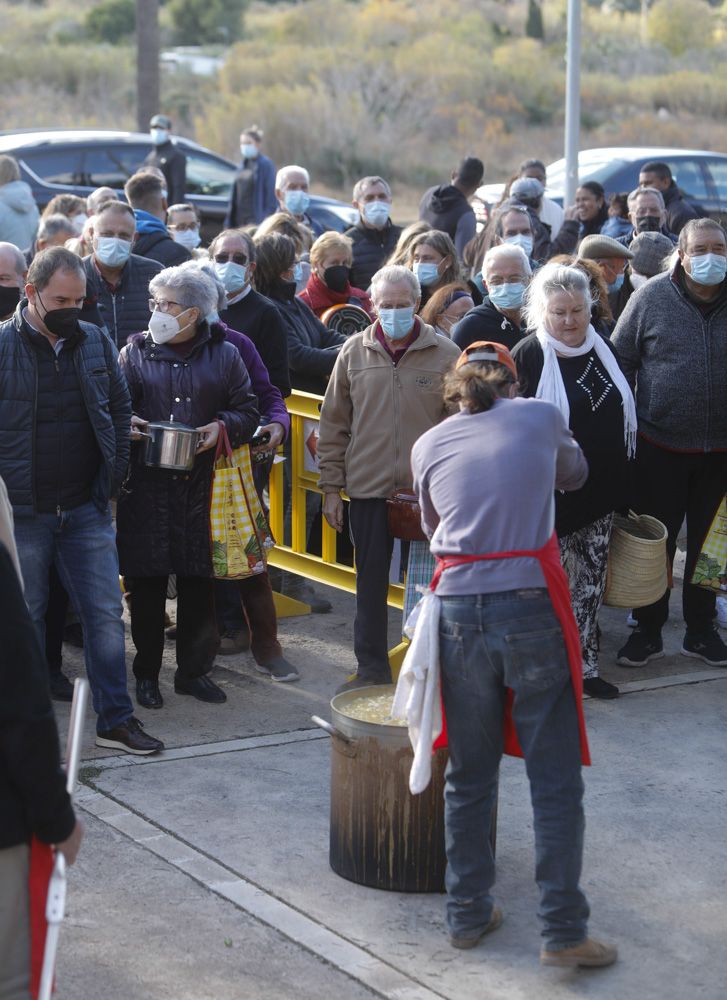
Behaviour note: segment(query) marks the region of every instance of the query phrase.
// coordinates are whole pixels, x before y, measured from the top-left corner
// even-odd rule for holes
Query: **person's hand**
[[[143,439],[139,432],[140,430],[148,425],[148,421],[132,413],[131,420],[130,436],[132,441],[139,441]]]
[[[567,207],[564,211],[564,220],[569,221],[578,219],[577,209],[577,205],[572,205]]]
[[[203,452],[216,446],[219,436],[219,425],[218,421],[214,421],[205,425],[197,427],[196,429],[200,436],[197,446],[197,452]]]
[[[54,845],[57,851],[60,851],[64,856],[67,865],[73,865],[77,857],[84,834],[84,828],[80,820],[77,819],[73,831],[67,839]]]
[[[328,493],[324,495],[323,503],[322,507],[324,516],[331,527],[339,533],[343,530],[343,501],[339,493]]]
[[[253,455],[272,451],[282,444],[285,436],[285,431],[283,426],[277,422],[270,422],[272,423],[259,427],[259,434],[270,433],[270,438],[269,442],[251,449]]]

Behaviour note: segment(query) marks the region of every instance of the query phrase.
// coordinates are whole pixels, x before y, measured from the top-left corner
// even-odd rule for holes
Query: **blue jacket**
[[[35,515],[35,424],[37,405],[37,355],[28,338],[27,328],[21,314],[29,303],[23,298],[12,318],[0,324],[0,475],[5,481],[16,518]],[[86,408],[102,458],[92,490],[92,499],[101,510],[106,509],[109,501],[118,491],[126,475],[129,458],[131,405],[126,381],[119,365],[118,352],[107,336],[97,326],[80,321],[81,336],[72,351]]]

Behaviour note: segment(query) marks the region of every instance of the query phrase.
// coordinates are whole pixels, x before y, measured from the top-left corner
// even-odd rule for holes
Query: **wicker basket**
[[[638,515],[629,510],[629,517],[615,516],[609,549],[604,604],[612,607],[627,608],[639,608],[653,603],[663,596],[668,587],[667,530],[663,523],[650,515]]]

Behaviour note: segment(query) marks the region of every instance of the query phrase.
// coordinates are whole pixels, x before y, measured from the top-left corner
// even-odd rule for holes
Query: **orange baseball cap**
[[[501,364],[507,368],[516,380],[518,379],[517,367],[508,348],[503,344],[495,342],[477,341],[465,348],[456,363],[456,367],[472,362],[493,362]]]

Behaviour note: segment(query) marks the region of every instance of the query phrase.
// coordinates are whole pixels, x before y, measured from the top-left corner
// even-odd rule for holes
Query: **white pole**
[[[564,199],[564,208],[574,203],[576,189],[578,185],[578,165],[580,110],[580,61],[581,39],[581,0],[568,0],[567,21],[566,84],[565,147],[566,171]]]

